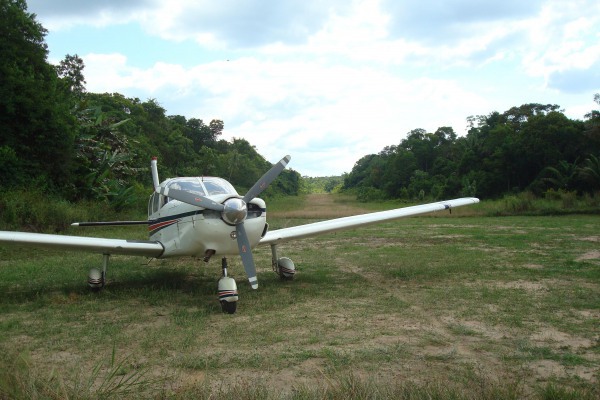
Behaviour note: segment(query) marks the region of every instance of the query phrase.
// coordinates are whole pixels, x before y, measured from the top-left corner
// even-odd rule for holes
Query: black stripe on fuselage
[[[205,210],[201,208],[200,210],[192,211],[173,215],[151,220],[148,220],[149,230],[149,235],[151,236],[155,234],[161,230],[177,222],[181,219],[186,217],[203,214]],[[267,212],[265,208],[260,208],[261,213]],[[255,209],[254,211],[259,211]],[[157,226],[154,228],[152,227]]]
[[[156,219],[148,220],[148,224],[150,225],[158,223],[165,222],[171,220],[176,220],[190,216],[203,214],[204,210],[205,209],[200,209],[198,210],[192,211],[184,213],[167,216],[160,218]]]
[[[161,230],[177,222],[181,219],[186,217],[203,214],[204,210],[203,209],[197,210],[179,214],[177,214],[156,219],[148,220],[149,230],[149,235],[151,236],[155,234]]]

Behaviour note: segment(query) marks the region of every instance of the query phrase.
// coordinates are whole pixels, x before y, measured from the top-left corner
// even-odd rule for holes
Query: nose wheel
[[[221,301],[222,312],[224,313],[231,314],[235,314],[237,307],[237,302],[238,301],[234,302]]]
[[[227,260],[224,256],[222,259],[222,270],[223,274],[218,283],[218,298],[221,305],[222,310],[224,313],[233,314],[235,313],[237,308],[237,304],[239,297],[235,280],[227,275]]]

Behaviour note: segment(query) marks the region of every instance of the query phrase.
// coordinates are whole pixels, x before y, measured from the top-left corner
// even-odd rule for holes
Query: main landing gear
[[[271,247],[272,257],[272,268],[275,273],[279,276],[281,280],[285,281],[289,281],[293,280],[296,272],[295,266],[292,260],[286,257],[278,257],[276,245],[272,243]]]
[[[106,274],[109,260],[110,256],[109,254],[103,254],[103,264],[102,271],[96,268],[90,269],[88,276],[88,285],[92,291],[98,291],[102,289],[105,285],[106,281]]]

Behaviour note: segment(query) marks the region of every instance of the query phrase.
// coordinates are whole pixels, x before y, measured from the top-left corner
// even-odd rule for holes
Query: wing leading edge
[[[158,242],[100,238],[93,237],[71,236],[21,232],[0,231],[0,243],[4,243],[31,247],[57,249],[92,252],[104,254],[116,254],[155,257],[160,257],[164,250],[163,246]]]
[[[290,240],[304,238],[341,230],[350,229],[358,227],[397,219],[409,216],[450,209],[461,206],[474,204],[480,201],[476,198],[460,198],[456,199],[384,211],[359,215],[340,218],[270,231],[265,235],[259,243],[261,245],[282,243]]]

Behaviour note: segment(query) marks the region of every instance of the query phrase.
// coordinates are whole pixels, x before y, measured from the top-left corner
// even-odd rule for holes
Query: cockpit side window
[[[164,196],[161,195],[157,193],[153,193],[150,197],[148,205],[148,216],[150,216],[158,211],[162,206],[161,201]]]

